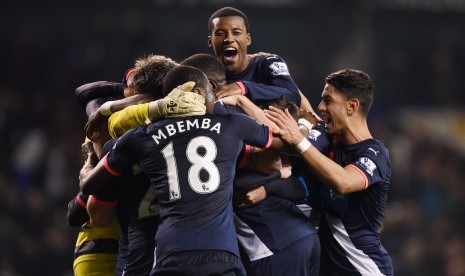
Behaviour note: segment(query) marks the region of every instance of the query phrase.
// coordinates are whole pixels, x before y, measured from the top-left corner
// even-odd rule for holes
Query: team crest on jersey
[[[283,75],[289,75],[288,69],[287,65],[283,62],[274,62],[270,65],[270,69],[272,69],[272,75],[276,76]]]
[[[312,141],[317,141],[318,137],[319,137],[323,134],[318,130],[311,130],[309,134],[309,139],[314,140]]]
[[[370,159],[366,157],[363,157],[359,158],[358,162],[364,170],[372,176],[374,171],[377,167],[375,163]]]

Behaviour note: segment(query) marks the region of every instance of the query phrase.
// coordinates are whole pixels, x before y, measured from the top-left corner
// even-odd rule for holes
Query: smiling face
[[[215,54],[224,65],[227,73],[232,74],[239,73],[245,70],[249,64],[249,60],[247,56],[247,48],[251,43],[251,39],[250,35],[247,31],[243,18],[239,16],[228,16],[224,17],[217,17],[212,20],[212,29],[211,34],[208,39],[209,46],[212,47]]]
[[[330,84],[326,84],[323,91],[322,95],[322,99],[318,106],[318,110],[321,112],[322,117],[326,120],[327,126],[326,125],[327,130],[330,135],[343,135],[344,130],[347,128],[347,121],[348,117],[347,112],[347,108],[348,102],[343,96],[334,86]]]

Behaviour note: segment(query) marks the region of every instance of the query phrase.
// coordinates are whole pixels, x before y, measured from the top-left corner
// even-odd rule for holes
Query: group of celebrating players
[[[196,54],[178,63],[163,55],[150,55],[140,58],[125,75],[122,83],[102,81],[86,84],[76,89],[76,98],[89,117],[86,127],[86,141],[82,146],[85,161],[80,173],[80,193],[68,204],[68,220],[71,226],[81,226],[75,249],[74,275],[341,275],[393,275],[392,260],[380,242],[379,233],[386,203],[391,174],[389,154],[382,142],[372,137],[366,121],[373,98],[373,84],[371,78],[361,70],[345,69],[327,75],[318,109],[322,118],[317,115],[290,75],[286,64],[280,56],[266,53],[248,54],[246,49],[251,43],[248,18],[241,10],[226,6],[214,12],[208,22],[208,44],[216,55]]]

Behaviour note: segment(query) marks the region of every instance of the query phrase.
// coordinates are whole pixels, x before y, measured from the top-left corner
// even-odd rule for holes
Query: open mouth
[[[236,57],[238,53],[237,49],[236,49],[232,47],[227,47],[223,49],[223,55],[225,60],[231,62]]]

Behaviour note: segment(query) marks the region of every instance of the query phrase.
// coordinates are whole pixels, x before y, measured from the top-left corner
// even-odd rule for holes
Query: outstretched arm
[[[270,107],[270,110],[266,112],[269,119],[273,121],[278,125],[279,129],[274,130],[274,134],[278,136],[291,146],[295,147],[302,157],[303,161],[310,167],[322,182],[341,194],[345,194],[362,190],[366,188],[366,181],[362,173],[352,166],[347,166],[343,167],[320,152],[302,135],[298,127],[297,123],[287,111],[284,112],[274,107]]]

